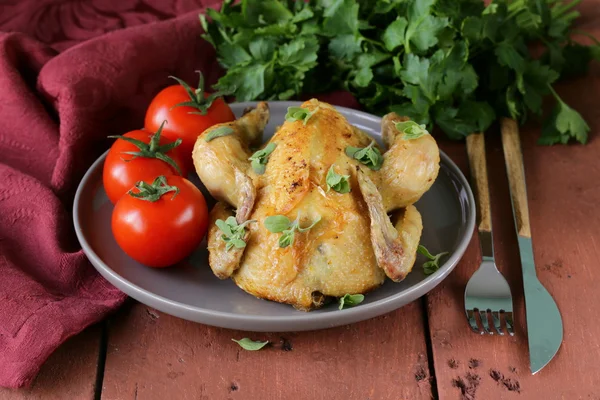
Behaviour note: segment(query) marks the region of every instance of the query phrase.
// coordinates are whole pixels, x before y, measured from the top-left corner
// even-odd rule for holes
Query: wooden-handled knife
[[[509,184],[522,267],[530,359],[530,367],[532,374],[539,372],[554,357],[561,345],[563,337],[563,327],[561,315],[554,300],[538,279],[534,262],[525,179],[521,146],[517,123],[513,120],[505,118],[501,121],[502,140]]]

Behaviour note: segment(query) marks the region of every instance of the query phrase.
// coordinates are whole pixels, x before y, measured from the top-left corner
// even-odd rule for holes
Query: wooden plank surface
[[[353,325],[312,332],[286,333],[248,333],[210,327],[193,323],[163,314],[138,303],[129,304],[111,321],[102,394],[102,400],[157,399],[287,399],[313,399],[408,400],[431,399],[431,392],[421,302],[417,301],[390,314]],[[252,352],[243,350],[230,339],[248,337],[257,340],[271,340],[273,345],[260,351]]]
[[[464,316],[463,295],[466,282],[479,265],[480,259],[477,238],[473,240],[464,258],[448,279],[427,297],[427,301],[437,386],[441,400],[452,399],[600,399],[600,360],[597,355],[600,344],[600,332],[592,311],[600,301],[597,283],[600,279],[600,214],[597,207],[600,203],[600,136],[600,116],[597,103],[600,90],[600,68],[597,64],[592,67],[588,76],[558,85],[559,92],[570,105],[580,111],[591,127],[591,139],[588,145],[543,147],[535,144],[540,132],[539,125],[531,124],[521,129],[535,258],[539,278],[555,299],[562,314],[564,326],[564,341],[557,355],[550,364],[535,376],[530,375],[521,272],[501,143],[499,133],[488,136],[488,161],[497,264],[511,286],[516,309],[516,337],[480,336],[470,332]],[[588,1],[583,4],[583,28],[598,35],[599,1]],[[443,147],[466,173],[467,167],[466,155],[463,145],[446,143]]]
[[[98,361],[101,342],[101,325],[94,325],[66,342],[53,353],[42,367],[40,372],[34,381],[31,387],[22,389],[12,389],[0,388],[0,400],[94,400],[95,393]]]
[[[600,137],[600,114],[596,111],[600,86],[600,69],[596,64],[587,77],[559,85],[559,93],[590,122],[592,140],[588,146],[539,147],[534,143],[539,134],[539,126],[531,125],[523,129],[523,142],[535,255],[539,278],[555,298],[563,316],[564,342],[555,359],[536,376],[530,376],[520,266],[499,134],[488,138],[488,146],[493,222],[498,265],[511,284],[517,311],[516,337],[478,336],[470,332],[464,319],[462,298],[466,282],[480,262],[477,238],[473,240],[460,264],[445,282],[427,297],[428,331],[424,328],[422,302],[418,301],[388,315],[354,325],[321,331],[286,334],[250,334],[203,326],[165,315],[132,301],[111,320],[102,399],[320,399],[428,399],[439,393],[439,399],[600,399],[600,361],[597,356],[600,345],[600,335],[591,311],[600,300],[596,284],[600,279],[600,214],[596,208],[600,202]],[[43,399],[94,399],[100,338],[99,327],[92,327],[63,345],[47,362],[31,388],[19,390],[0,389],[0,400]],[[600,1],[586,0],[580,7],[584,13],[579,27],[599,35]],[[229,340],[245,336],[273,341],[274,345],[259,352],[245,352]],[[444,143],[442,148],[467,172],[467,160],[463,143]],[[428,334],[431,338],[435,371],[429,372],[425,339]]]

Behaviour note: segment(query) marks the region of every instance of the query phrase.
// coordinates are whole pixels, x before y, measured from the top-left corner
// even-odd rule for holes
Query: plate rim
[[[287,316],[270,316],[248,315],[214,310],[191,305],[172,300],[147,290],[124,278],[107,265],[93,249],[83,233],[82,224],[80,220],[81,208],[81,198],[91,176],[102,166],[108,152],[108,149],[89,167],[78,185],[73,204],[73,221],[77,238],[84,252],[97,271],[113,285],[128,295],[145,304],[152,303],[152,307],[171,315],[197,322],[202,319],[201,323],[228,328],[237,329],[246,322],[254,326],[293,323],[309,323],[320,327],[308,327],[307,329],[319,329],[336,326],[368,319],[395,310],[424,295],[432,290],[452,272],[464,254],[474,233],[476,213],[475,202],[471,188],[463,173],[447,154],[440,150],[441,164],[445,164],[465,189],[469,207],[464,234],[453,253],[436,272],[416,284],[385,298],[353,308],[337,310],[333,313],[299,313]],[[378,123],[382,121],[380,117],[362,111],[334,105],[343,114],[353,114]],[[175,312],[171,309],[167,310],[160,306],[173,307],[194,313],[198,318],[190,318]],[[274,103],[286,106],[298,106],[304,102],[298,101],[270,101],[269,105]],[[257,102],[241,102],[228,105],[243,108],[257,104]],[[127,293],[122,287],[128,288]],[[409,297],[409,302],[403,301]],[[290,305],[290,310],[296,311]]]

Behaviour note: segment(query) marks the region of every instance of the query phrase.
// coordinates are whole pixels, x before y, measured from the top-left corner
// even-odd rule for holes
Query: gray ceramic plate
[[[108,281],[135,299],[168,314],[205,324],[248,331],[294,331],[319,329],[357,322],[389,312],[411,302],[431,290],[451,272],[464,252],[473,232],[475,215],[473,195],[465,178],[454,163],[442,152],[440,173],[434,185],[416,205],[422,214],[424,228],[421,242],[434,253],[445,251],[450,253],[443,266],[433,275],[424,276],[421,266],[423,261],[420,256],[412,273],[401,283],[386,282],[383,286],[368,294],[361,305],[339,311],[336,304],[331,304],[319,310],[308,312],[297,311],[290,306],[255,298],[241,290],[230,280],[221,281],[212,274],[207,261],[207,253],[204,242],[184,265],[168,269],[154,269],[146,267],[129,258],[118,246],[112,235],[110,223],[112,207],[102,187],[102,168],[105,156],[100,157],[87,172],[78,188],[74,205],[74,221],[76,233],[85,253],[96,268]],[[380,140],[380,117],[338,106],[339,110],[352,124]],[[264,136],[272,136],[275,126],[282,123],[288,106],[298,106],[299,102],[270,102],[271,118]],[[255,103],[238,103],[230,105],[237,116],[241,115],[243,109]]]

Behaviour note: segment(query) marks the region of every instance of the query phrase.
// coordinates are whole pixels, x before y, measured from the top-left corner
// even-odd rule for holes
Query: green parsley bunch
[[[482,0],[262,0],[243,0],[238,4],[225,0],[220,11],[209,9],[200,19],[206,33],[202,36],[215,46],[220,64],[228,71],[218,82],[217,89],[235,87],[237,100],[282,100],[339,88],[351,91],[368,111],[378,114],[394,111],[430,128],[437,124],[450,138],[459,139],[473,132],[485,131],[498,116],[506,116],[523,122],[532,114],[542,115],[542,98],[550,93],[556,100],[556,106],[545,122],[540,144],[568,143],[571,139],[586,143],[589,127],[579,114],[565,103],[551,87],[561,77],[584,73],[591,59],[600,59],[599,46],[583,46],[570,39],[569,28],[579,14],[574,8],[581,0],[496,0],[486,6]],[[542,56],[535,59],[530,50],[532,44],[545,47]]]

